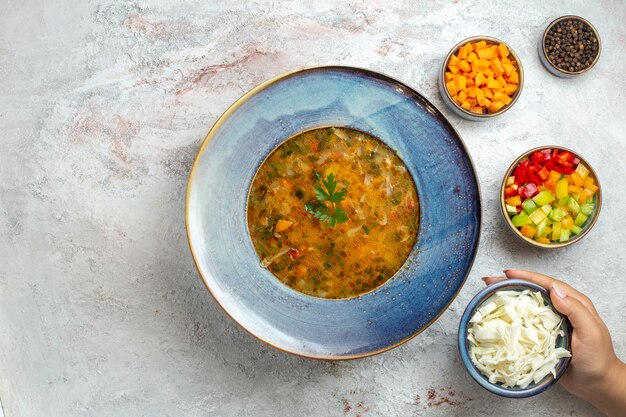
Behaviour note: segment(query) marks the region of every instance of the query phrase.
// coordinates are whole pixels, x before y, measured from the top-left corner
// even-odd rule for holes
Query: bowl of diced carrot
[[[599,214],[602,202],[601,187],[597,176],[590,164],[575,152],[559,146],[543,146],[526,152],[516,159],[506,172],[501,188],[501,209],[507,223],[517,236],[537,247],[552,248],[567,246],[581,239],[588,233],[595,223]]]
[[[439,76],[439,89],[444,101],[456,114],[464,118],[475,121],[482,121],[501,114],[511,108],[517,100],[522,90],[524,78],[523,68],[518,56],[507,44],[493,37],[475,36],[464,40],[454,46],[444,60]]]

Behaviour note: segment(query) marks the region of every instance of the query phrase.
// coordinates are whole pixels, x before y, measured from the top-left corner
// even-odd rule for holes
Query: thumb
[[[550,293],[551,300],[555,308],[561,313],[568,317],[569,320],[573,327],[582,333],[588,333],[593,331],[597,328],[597,324],[592,314],[578,299],[568,296],[563,286],[558,286],[558,284],[553,284]]]

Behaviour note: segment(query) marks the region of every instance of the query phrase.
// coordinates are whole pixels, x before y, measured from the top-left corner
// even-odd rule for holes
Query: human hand
[[[608,328],[598,314],[590,299],[566,283],[541,274],[522,270],[506,269],[504,277],[488,277],[482,278],[487,285],[510,278],[523,279],[539,285],[549,291],[551,300],[555,308],[570,319],[573,329],[571,346],[572,350],[572,358],[567,371],[560,380],[561,385],[571,393],[591,403],[608,415],[613,416],[623,415],[626,409],[626,365],[617,358]]]

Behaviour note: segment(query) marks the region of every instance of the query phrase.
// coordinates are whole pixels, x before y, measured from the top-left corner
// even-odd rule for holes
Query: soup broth
[[[414,182],[405,165],[393,151],[373,136],[352,129],[331,127],[304,132],[289,139],[276,148],[261,165],[252,183],[248,197],[247,218],[252,243],[261,261],[261,266],[267,268],[282,282],[292,288],[307,295],[333,299],[354,297],[370,291],[383,284],[404,264],[416,241],[419,219],[418,198]]]

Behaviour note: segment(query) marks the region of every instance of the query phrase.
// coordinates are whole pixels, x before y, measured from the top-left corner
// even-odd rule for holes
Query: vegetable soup
[[[376,138],[357,130],[330,127],[303,132],[287,140],[275,149],[259,168],[252,183],[248,197],[247,220],[252,242],[263,267],[267,268],[283,283],[300,292],[313,296],[332,299],[353,297],[370,291],[383,284],[403,265],[413,248],[417,237],[419,218],[418,198],[414,182],[405,165],[393,151]]]

